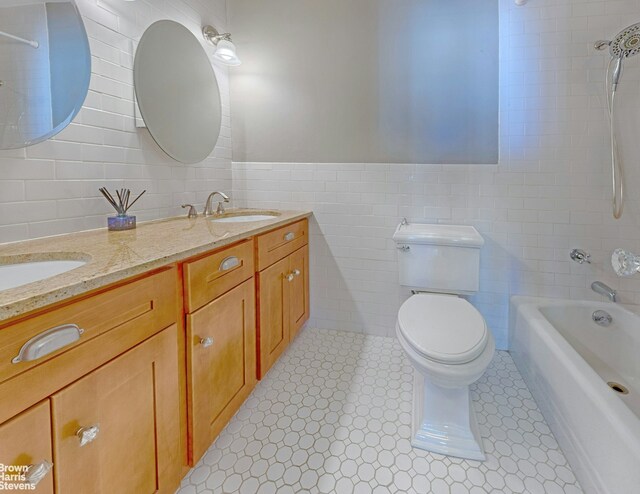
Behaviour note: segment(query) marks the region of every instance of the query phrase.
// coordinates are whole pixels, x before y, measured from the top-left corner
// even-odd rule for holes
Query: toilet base
[[[456,388],[445,388],[434,384],[424,377],[421,373],[414,369],[413,407],[412,424],[412,446],[436,453],[468,459],[484,461],[485,455],[474,409],[470,398],[468,386]]]

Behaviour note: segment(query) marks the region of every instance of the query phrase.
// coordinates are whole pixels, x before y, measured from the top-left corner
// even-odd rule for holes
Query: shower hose
[[[615,219],[619,219],[623,213],[624,191],[624,174],[623,165],[619,155],[615,129],[615,100],[616,90],[614,90],[610,75],[612,63],[616,60],[611,57],[607,70],[605,85],[607,100],[607,106],[610,128],[611,154],[612,192],[612,199],[613,215]]]

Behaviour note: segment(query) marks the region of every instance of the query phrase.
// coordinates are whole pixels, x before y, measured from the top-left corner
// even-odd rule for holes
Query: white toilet
[[[415,293],[400,308],[395,330],[402,347],[416,369],[413,389],[412,446],[441,454],[483,461],[485,456],[475,414],[469,394],[469,386],[483,375],[494,355],[495,342],[481,314],[461,295],[477,293],[479,282],[479,253],[484,241],[475,228],[467,226],[420,224],[407,224],[404,220],[395,231],[393,238],[399,250],[399,276],[401,285],[411,288]]]

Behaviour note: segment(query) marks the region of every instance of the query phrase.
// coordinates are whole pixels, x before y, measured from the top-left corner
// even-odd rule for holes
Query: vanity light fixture
[[[241,60],[237,57],[235,45],[232,43],[230,33],[220,34],[212,25],[207,25],[202,28],[203,37],[211,44],[217,48],[213,56],[215,59],[226,65],[233,66],[237,66],[241,64]]]

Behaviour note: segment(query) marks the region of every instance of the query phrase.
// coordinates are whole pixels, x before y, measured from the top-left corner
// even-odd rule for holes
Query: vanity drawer
[[[164,271],[49,310],[17,322],[11,323],[0,330],[0,384],[35,367],[42,367],[48,365],[50,360],[64,353],[72,354],[80,347],[95,338],[117,328],[122,328],[130,332],[158,331],[174,323],[177,318],[176,273],[174,268]],[[31,342],[27,353],[27,342]]]
[[[262,270],[295,251],[308,243],[308,220],[304,219],[295,223],[290,224],[259,236],[258,239],[258,270]]]
[[[186,293],[187,312],[191,313],[253,276],[254,272],[254,245],[253,240],[247,240],[233,246],[225,248],[201,258],[184,264],[184,282]]]

